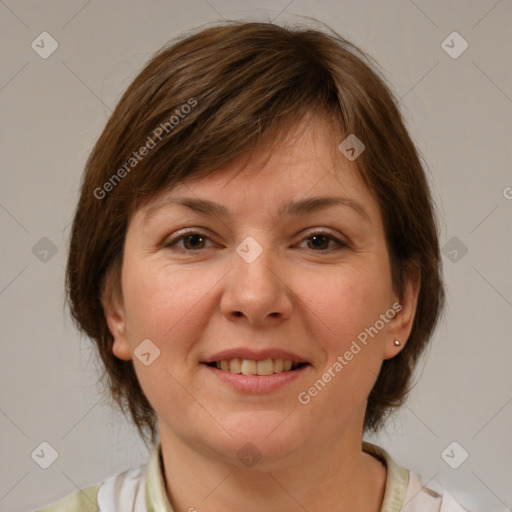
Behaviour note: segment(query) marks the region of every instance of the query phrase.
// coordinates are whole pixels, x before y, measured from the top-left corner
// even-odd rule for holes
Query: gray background
[[[488,512],[512,510],[512,379],[511,374],[512,342],[511,219],[512,215],[511,130],[512,97],[511,36],[512,4],[511,0],[459,1],[394,0],[390,1],[291,0],[239,1],[228,0],[150,1],[24,1],[0,0],[0,63],[1,161],[0,222],[1,232],[0,315],[2,330],[0,366],[0,510],[21,511],[37,508],[84,486],[147,461],[148,451],[128,424],[100,400],[90,342],[80,338],[63,309],[63,280],[69,229],[85,159],[122,92],[154,51],[184,30],[223,19],[273,20],[281,24],[308,15],[323,21],[376,57],[399,97],[412,134],[428,164],[431,182],[442,218],[442,239],[449,308],[432,342],[428,360],[420,369],[421,378],[406,405],[380,436],[369,440],[384,446],[399,463],[421,474],[425,483],[443,482],[463,505]],[[42,469],[30,455],[45,440],[58,452],[58,459],[47,469]],[[456,60],[446,53],[441,43],[456,30],[470,45]],[[45,30],[58,42],[58,49],[45,60],[30,45]],[[440,455],[454,440],[461,446],[447,452],[452,465],[467,451],[470,457],[455,470]],[[453,51],[461,50],[460,42],[447,40]]]

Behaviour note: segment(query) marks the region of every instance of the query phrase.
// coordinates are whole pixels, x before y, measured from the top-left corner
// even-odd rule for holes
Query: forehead
[[[267,199],[265,206],[271,206],[273,199],[284,195],[294,197],[323,189],[365,196],[369,193],[355,162],[350,161],[337,149],[344,137],[341,130],[333,130],[333,122],[324,115],[309,115],[302,118],[300,122],[287,129],[285,138],[277,145],[272,145],[272,141],[249,149],[238,157],[206,176],[190,179],[158,193],[148,202],[147,208],[170,197],[193,193],[206,192],[215,195],[228,191],[239,194],[256,193],[257,189],[265,189]]]
[[[154,215],[158,210],[177,199],[181,202],[185,199],[195,200],[197,206],[209,209],[208,204],[198,205],[201,199],[217,203],[220,208],[211,213],[227,215],[228,207],[238,213],[251,208],[266,211],[274,209],[280,216],[290,212],[285,210],[292,200],[305,202],[309,199],[324,197],[340,198],[364,217],[379,216],[377,203],[364,182],[355,162],[350,161],[337,149],[343,138],[342,132],[336,133],[325,117],[318,116],[303,120],[290,128],[282,142],[275,146],[268,143],[252,148],[207,176],[189,180],[157,194],[143,206],[140,213],[147,219]]]

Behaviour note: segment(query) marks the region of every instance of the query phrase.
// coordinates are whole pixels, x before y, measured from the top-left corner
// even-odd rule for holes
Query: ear
[[[103,308],[106,321],[110,332],[113,338],[113,342],[112,351],[114,355],[120,359],[128,361],[132,358],[130,347],[126,335],[126,330],[125,315],[121,293],[114,290],[111,279],[107,279],[106,284],[102,292],[101,301]]]
[[[393,308],[397,313],[389,323],[384,348],[384,359],[389,359],[395,356],[402,350],[410,335],[415,317],[420,288],[421,276],[421,272],[418,264],[410,263],[406,269],[406,276],[404,286],[404,290],[401,298],[396,297]],[[395,345],[395,340],[399,341],[400,345]]]

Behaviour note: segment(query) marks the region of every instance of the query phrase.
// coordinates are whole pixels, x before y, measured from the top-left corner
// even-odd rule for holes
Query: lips
[[[213,363],[209,363],[209,366],[214,366],[220,370],[229,371],[230,373],[248,375],[257,375],[262,376],[291,371],[305,364],[306,363],[295,363],[290,360],[276,359],[267,359],[258,361],[254,360],[234,358],[229,360],[223,360]]]
[[[251,349],[240,348],[236,349],[231,349],[219,352],[202,362],[214,368],[235,374],[266,376],[272,375],[278,373],[289,372],[309,364],[309,363],[297,355],[290,352],[277,349],[269,349],[257,351]]]

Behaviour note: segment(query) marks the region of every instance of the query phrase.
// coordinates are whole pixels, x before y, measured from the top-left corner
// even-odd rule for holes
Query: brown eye
[[[328,237],[324,235],[314,235],[310,237],[309,236],[308,240],[311,241],[310,248],[315,249],[327,249],[329,245],[329,237]]]
[[[182,238],[184,242],[184,247],[187,249],[194,249],[203,248],[205,237],[199,234],[190,234],[192,235],[187,235],[183,237]]]
[[[317,232],[309,235],[302,241],[307,241],[307,248],[319,252],[326,252],[332,249],[338,249],[348,247],[348,245],[337,238],[328,233],[324,232]],[[334,247],[330,246],[331,242],[334,242]]]
[[[190,252],[200,250],[206,248],[206,242],[210,240],[209,237],[201,233],[197,232],[190,231],[174,238],[164,246],[167,248],[175,248],[179,251],[184,252]]]

